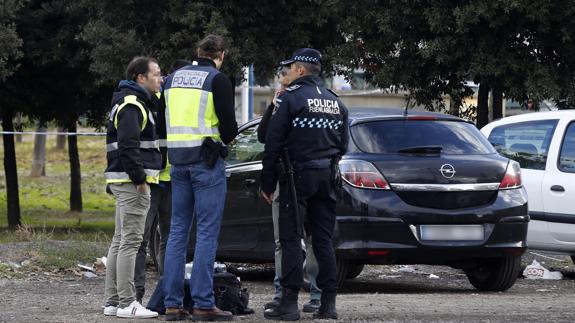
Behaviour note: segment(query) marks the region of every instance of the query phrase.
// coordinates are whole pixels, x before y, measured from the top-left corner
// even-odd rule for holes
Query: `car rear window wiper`
[[[429,145],[427,146],[416,146],[408,147],[398,150],[397,153],[406,154],[439,154],[443,148],[442,146]]]

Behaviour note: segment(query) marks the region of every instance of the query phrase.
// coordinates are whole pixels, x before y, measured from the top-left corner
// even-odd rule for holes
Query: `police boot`
[[[313,319],[337,319],[338,317],[336,310],[336,291],[331,292],[323,291],[321,297],[321,304],[317,312],[313,315]]]
[[[272,320],[291,321],[295,321],[300,319],[300,315],[298,307],[298,290],[294,290],[285,288],[283,292],[278,306],[268,309],[264,311],[264,318]]]

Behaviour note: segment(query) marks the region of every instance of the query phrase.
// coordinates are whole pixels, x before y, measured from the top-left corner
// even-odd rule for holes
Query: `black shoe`
[[[320,307],[320,300],[310,300],[308,303],[304,304],[303,308],[303,312],[308,313],[312,313],[317,311]]]
[[[291,290],[286,288],[283,291],[282,297],[280,301],[278,306],[268,309],[264,310],[264,318],[272,320],[291,321],[295,321],[300,319],[300,315],[297,302],[298,298],[298,290]]]
[[[336,309],[336,292],[329,292],[323,291],[321,298],[321,304],[317,312],[313,314],[313,319],[333,319],[337,320],[338,317]]]
[[[277,307],[279,304],[279,300],[274,299],[274,300],[265,304],[264,303],[264,308],[265,310]]]

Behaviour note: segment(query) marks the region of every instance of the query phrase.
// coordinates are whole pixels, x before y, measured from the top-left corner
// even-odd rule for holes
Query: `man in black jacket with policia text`
[[[335,94],[326,88],[319,76],[321,69],[321,55],[319,51],[309,48],[303,48],[295,51],[291,59],[281,62],[281,66],[289,66],[289,78],[293,80],[285,92],[276,100],[279,104],[271,117],[269,128],[275,130],[267,132],[262,175],[262,195],[270,205],[277,181],[276,162],[286,150],[292,163],[285,168],[293,167],[295,172],[294,181],[291,185],[295,186],[298,212],[294,212],[293,195],[287,190],[280,190],[279,238],[282,249],[282,275],[280,280],[282,288],[282,295],[279,305],[264,312],[266,319],[282,320],[298,320],[300,316],[297,303],[299,289],[303,281],[303,258],[301,246],[303,216],[309,225],[314,253],[319,265],[317,284],[322,291],[320,308],[313,318],[326,319],[336,319],[337,315],[335,306],[336,294],[335,256],[333,244],[333,235],[335,224],[336,188],[339,177],[337,165],[339,158],[347,151],[348,133],[348,111]]]

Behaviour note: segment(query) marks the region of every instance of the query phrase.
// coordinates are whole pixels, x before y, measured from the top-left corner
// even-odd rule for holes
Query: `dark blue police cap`
[[[301,48],[294,51],[290,59],[280,62],[281,66],[289,65],[297,61],[303,62],[314,63],[318,64],[321,63],[321,54],[318,50],[311,48]]]

